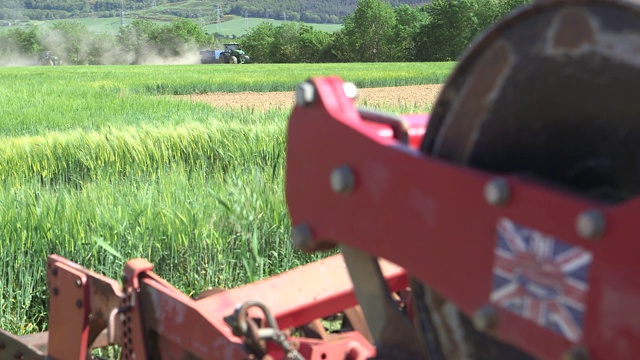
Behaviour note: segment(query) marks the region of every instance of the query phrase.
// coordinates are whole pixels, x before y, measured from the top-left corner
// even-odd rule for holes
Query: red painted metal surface
[[[48,267],[48,281],[50,285],[50,297],[49,340],[48,355],[53,359],[76,359],[81,360],[86,359],[89,342],[89,306],[88,289],[84,286],[88,277],[79,269],[75,269],[67,264],[49,258]]]
[[[224,317],[232,314],[237,306],[247,301],[258,300],[268,307],[281,329],[301,326],[313,320],[336,313],[357,304],[347,270],[340,254],[313,263],[251,284],[217,293],[199,300],[191,299],[149,271],[138,277],[141,285],[139,298],[140,308],[146,327],[157,336],[158,350],[167,358],[181,358],[186,352],[205,358],[220,354],[221,358],[230,359],[241,358],[246,351],[240,339],[233,334]],[[308,339],[295,340],[301,345],[301,350],[314,358],[321,359],[322,354],[328,355],[343,352],[340,356],[326,358],[344,358],[346,353],[374,355],[373,347],[360,335],[345,335],[342,341],[319,341]],[[382,259],[381,268],[392,292],[407,287],[407,279],[403,269]],[[260,318],[262,314],[249,311],[250,315]],[[278,359],[277,353],[269,354]]]
[[[140,290],[142,279],[149,275],[154,267],[147,261],[139,258],[129,260],[125,265],[123,273],[123,287],[125,291],[125,295],[121,307],[124,309],[121,315],[122,353],[122,360],[145,359],[150,357],[150,347],[151,339],[145,331],[146,322],[154,319],[144,319],[144,313],[147,309],[148,305],[140,299],[141,295]]]
[[[353,292],[353,286],[343,259],[341,255],[335,255],[330,257],[299,268],[294,272],[288,272],[270,277],[264,280],[238,288],[228,290],[202,299],[198,301],[198,307],[214,314],[230,314],[237,305],[249,300],[258,300],[268,307],[282,329],[305,324],[315,319],[330,315],[356,305],[357,301]],[[391,291],[397,291],[406,288],[408,283],[404,269],[384,260],[380,260],[381,268]]]
[[[170,287],[163,286],[159,278],[151,273],[147,273],[141,279],[141,285],[139,297],[141,316],[145,320],[144,327],[144,339],[150,339],[152,333],[155,338],[157,348],[148,349],[152,355],[161,355],[168,359],[177,359],[184,358],[186,354],[192,354],[202,359],[214,356],[226,359],[244,358],[247,353],[240,339],[234,336],[229,326],[224,322],[223,317],[232,314],[233,308],[229,312],[213,314],[210,309],[198,306],[197,301]]]
[[[408,126],[409,140],[409,146],[415,149],[418,149],[422,143],[423,138],[425,134],[430,115],[428,114],[407,114],[399,116],[401,119],[407,122]],[[376,123],[367,122],[362,125],[372,128],[379,137],[391,139],[393,138],[393,131],[389,126]]]
[[[410,115],[402,115],[401,118],[409,123],[409,146],[415,149],[419,149],[423,141],[424,136],[427,128],[430,116],[429,114],[414,114]]]
[[[85,359],[89,347],[105,346],[105,339],[103,330],[107,327],[108,315],[111,309],[118,306],[123,296],[118,282],[84,268],[79,265],[57,255],[51,255],[48,259],[48,271],[47,276],[50,296],[49,315],[49,327],[48,332],[22,337],[25,343],[35,342],[42,353],[46,354],[52,359]],[[46,338],[44,342],[37,340]],[[122,340],[116,337],[116,341]]]
[[[17,337],[0,332],[0,359],[7,353],[22,355],[30,359],[84,359],[93,346],[104,346],[116,344],[122,346],[122,359],[147,358],[179,359],[191,356],[202,358],[242,359],[248,356],[247,348],[225,320],[239,305],[255,299],[265,304],[276,319],[280,330],[304,325],[314,320],[348,309],[357,304],[352,285],[342,255],[335,255],[267,279],[195,300],[187,296],[154,273],[152,264],[143,259],[132,259],[125,264],[122,289],[116,281],[97,274],[57,255],[50,255],[48,280],[52,296],[50,310],[50,332],[28,337]],[[365,359],[375,355],[375,348],[358,332],[349,332],[340,334],[331,334],[326,340],[290,337],[289,341],[308,359]],[[407,288],[408,282],[404,269],[382,259],[378,261],[391,291],[399,291]],[[267,341],[268,355],[275,359],[283,358],[282,348]],[[106,329],[114,333],[113,344],[97,337]],[[108,320],[110,312],[118,309],[114,322]],[[259,318],[264,314],[249,312],[252,317]]]
[[[634,304],[640,303],[640,279],[636,275],[640,269],[636,256],[639,246],[633,231],[640,208],[640,201],[634,200],[615,206],[602,204],[558,188],[554,188],[516,176],[504,176],[510,186],[511,198],[504,206],[490,206],[482,196],[486,183],[496,175],[441,162],[402,145],[389,137],[380,137],[362,122],[352,100],[345,97],[340,78],[314,78],[317,94],[315,103],[307,107],[295,107],[288,129],[286,194],[293,225],[304,223],[310,226],[315,242],[329,241],[347,244],[397,263],[452,301],[469,315],[490,302],[497,222],[504,217],[592,252],[593,258],[589,278],[584,336],[575,343],[530,321],[504,310],[498,310],[499,320],[496,336],[542,358],[558,359],[574,345],[584,345],[593,358],[633,358],[640,350],[640,310]],[[606,233],[600,239],[588,240],[580,237],[575,230],[576,217],[582,211],[596,208],[604,213],[607,223]],[[350,195],[334,193],[330,187],[329,176],[334,167],[349,165],[355,173],[355,189]]]
[[[301,355],[307,360],[343,359],[346,360],[365,360],[374,357],[376,353],[374,346],[369,343],[360,333],[353,331],[334,336],[328,340],[311,339],[305,338],[295,341]],[[281,349],[271,342],[267,348],[270,355],[277,359],[284,359],[284,354]]]

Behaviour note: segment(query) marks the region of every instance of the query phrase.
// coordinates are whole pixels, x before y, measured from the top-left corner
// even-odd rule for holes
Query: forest
[[[121,0],[0,0],[0,20],[50,20],[92,16],[99,17],[108,17],[119,16],[123,3],[126,14],[150,19],[171,16],[187,18],[201,17],[215,19],[219,8],[221,13],[242,16],[306,22],[313,23],[342,23],[344,16],[353,13],[357,5],[357,0],[239,0],[209,1],[187,0],[180,1],[174,0],[124,0],[121,4]],[[386,2],[395,7],[404,4],[415,6],[423,5],[425,0],[394,0]]]

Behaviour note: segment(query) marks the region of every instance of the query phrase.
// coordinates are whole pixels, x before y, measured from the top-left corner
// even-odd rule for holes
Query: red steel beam
[[[499,206],[489,204],[484,197],[485,186],[498,175],[443,162],[425,155],[390,138],[380,136],[362,121],[353,101],[345,96],[340,78],[313,78],[316,91],[315,101],[307,106],[296,106],[291,117],[288,132],[286,196],[293,225],[308,224],[316,244],[328,242],[342,243],[385,258],[398,264],[456,304],[469,316],[489,303],[497,309],[498,326],[492,334],[541,358],[558,359],[575,346],[585,346],[593,358],[631,358],[640,352],[640,308],[632,305],[640,302],[640,265],[636,255],[640,247],[634,231],[640,211],[640,200],[636,199],[617,205],[604,204],[569,192],[514,175],[500,175],[509,183],[510,195],[507,202]],[[493,278],[498,222],[505,218],[555,238],[592,255],[585,293],[583,334],[569,338],[492,303]],[[606,218],[606,230],[602,236],[591,239],[577,234],[576,223],[579,213],[595,208]],[[352,169],[356,180],[351,194],[335,193],[330,186],[329,178],[333,169],[346,165]],[[573,326],[570,322],[556,318],[558,326]]]
[[[349,308],[357,304],[350,278],[342,256],[338,254],[272,277],[237,288],[224,291],[208,297],[198,300],[198,307],[215,316],[230,315],[238,304],[251,300],[258,300],[268,307],[281,328],[303,325],[315,319],[324,317]],[[404,269],[381,258],[379,261],[382,271],[391,291],[398,291],[407,287],[408,282]]]

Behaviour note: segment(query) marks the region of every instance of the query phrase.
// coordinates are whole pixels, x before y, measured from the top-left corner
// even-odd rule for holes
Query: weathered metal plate
[[[434,107],[421,149],[424,153],[453,162],[495,172],[525,174],[600,200],[615,202],[626,200],[640,192],[640,122],[640,102],[637,97],[640,91],[640,13],[636,3],[621,1],[562,1],[540,1],[514,13],[481,36],[461,58]],[[442,349],[449,357],[464,358],[482,351],[483,357],[502,358],[498,354],[488,355],[485,351],[493,347],[490,352],[507,348],[504,344],[491,344],[472,328],[468,318],[458,312],[453,305],[429,290],[430,297],[424,303],[435,317]],[[568,316],[551,321],[536,319],[531,324],[556,330],[576,342],[580,340],[582,317],[574,318]],[[527,318],[535,317],[523,308],[521,315]]]
[[[640,112],[640,14],[637,3],[622,1],[585,1],[563,0],[539,2],[514,14],[498,24],[477,41],[463,57],[445,86],[434,108],[422,147],[423,151],[440,158],[482,169],[504,173],[525,173],[603,200],[617,202],[640,193],[640,136],[638,116]]]

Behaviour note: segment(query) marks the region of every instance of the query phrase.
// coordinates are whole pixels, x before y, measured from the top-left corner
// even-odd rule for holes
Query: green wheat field
[[[0,283],[0,328],[20,335],[46,330],[48,301],[45,266],[47,254],[57,253],[107,276],[118,278],[127,259],[141,257],[153,262],[156,272],[191,297],[210,287],[230,288],[266,277],[306,263],[328,254],[305,255],[293,249],[289,239],[290,225],[284,195],[285,130],[291,110],[232,109],[176,99],[172,95],[213,92],[290,91],[311,76],[337,75],[362,87],[374,87],[444,83],[455,63],[387,63],[383,64],[307,64],[218,66],[214,65],[42,67],[0,68]],[[380,109],[395,112],[428,112],[430,104],[421,109]]]

